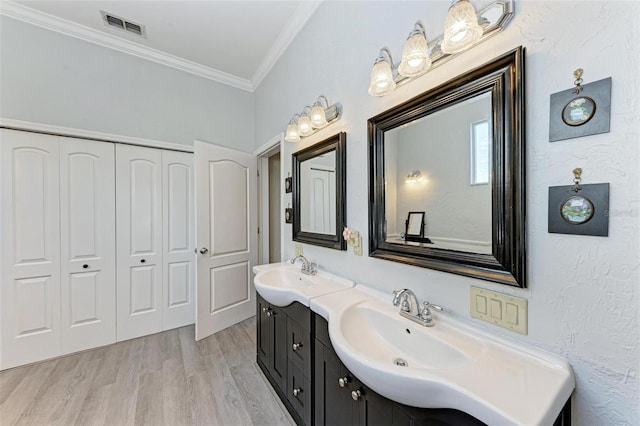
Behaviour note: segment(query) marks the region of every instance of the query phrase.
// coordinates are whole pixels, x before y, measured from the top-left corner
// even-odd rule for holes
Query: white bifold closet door
[[[116,150],[116,176],[117,242],[117,340],[120,341],[182,326],[192,324],[195,318],[195,299],[194,242],[195,236],[193,194],[193,155],[184,153],[140,147],[117,145]]]
[[[116,181],[117,249],[117,340],[120,341],[161,331],[162,325],[162,160],[161,150],[123,145],[118,145],[116,151]]]
[[[62,353],[69,353],[113,343],[116,337],[115,316],[116,299],[115,270],[115,208],[114,145],[110,143],[64,138],[60,138],[60,179],[61,293]]]
[[[4,369],[59,355],[61,351],[60,302],[60,234],[59,205],[59,143],[48,136],[32,133],[0,129],[0,167],[2,222],[0,228],[1,252],[0,284],[1,320],[1,352],[0,367]]]
[[[162,330],[167,330],[195,323],[195,225],[194,200],[193,154],[163,150],[162,155],[163,179],[163,260]]]

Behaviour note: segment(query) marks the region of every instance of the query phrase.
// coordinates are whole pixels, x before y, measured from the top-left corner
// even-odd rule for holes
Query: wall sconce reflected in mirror
[[[421,174],[422,173],[418,170],[412,170],[407,176],[405,183],[410,184],[422,183],[427,182],[427,178]]]
[[[431,69],[458,54],[482,42],[504,29],[510,21],[514,15],[513,0],[497,0],[477,13],[469,0],[453,0],[445,19],[444,33],[430,42],[426,38],[424,25],[420,21],[416,22],[405,43],[400,63],[394,65],[390,50],[386,47],[381,49],[372,69],[369,88],[369,93],[374,96],[385,96],[391,92],[397,87],[423,75]]]
[[[319,130],[336,121],[342,116],[342,106],[339,102],[331,105],[325,96],[321,95],[313,105],[313,107],[309,106],[305,106],[302,112],[293,116],[288,124],[285,134],[285,140],[292,142],[299,142],[301,138],[310,136]]]

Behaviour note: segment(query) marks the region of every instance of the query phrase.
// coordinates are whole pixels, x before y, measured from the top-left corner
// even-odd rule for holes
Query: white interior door
[[[255,299],[251,268],[257,261],[257,159],[254,155],[202,142],[195,141],[195,149],[197,246],[196,339],[199,340],[255,314]]]
[[[60,137],[60,199],[61,253],[61,291],[62,353],[71,353],[116,342],[115,227],[115,207],[114,144]]]
[[[179,327],[194,323],[195,319],[195,232],[193,164],[193,154],[170,151],[162,151],[163,173],[163,284],[163,307],[162,318],[163,330]]]
[[[162,172],[161,150],[156,149],[123,145],[117,145],[116,150],[116,177],[117,253],[117,340],[120,341],[162,331]]]
[[[4,369],[59,355],[61,351],[60,340],[60,257],[59,178],[59,144],[57,138],[34,133],[0,129],[0,205],[1,211],[0,234],[0,265],[1,349],[0,367]]]

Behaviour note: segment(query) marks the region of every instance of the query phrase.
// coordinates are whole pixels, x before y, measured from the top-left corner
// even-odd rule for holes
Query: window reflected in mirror
[[[492,221],[491,164],[491,119],[492,115],[491,92],[485,92],[384,133],[385,200],[386,242],[413,245],[421,244],[403,236],[409,212],[425,212],[423,236],[431,241],[430,247],[476,253],[492,253]],[[420,178],[414,178],[417,172]]]

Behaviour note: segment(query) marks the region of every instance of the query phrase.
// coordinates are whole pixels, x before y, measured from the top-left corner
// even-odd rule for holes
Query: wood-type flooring
[[[14,368],[0,373],[0,426],[16,425],[101,425],[110,426],[131,425],[150,426],[211,425],[228,426],[257,425],[290,426],[295,424],[256,364],[255,321],[254,317],[198,342],[194,339],[194,325],[135,339],[23,367]]]

